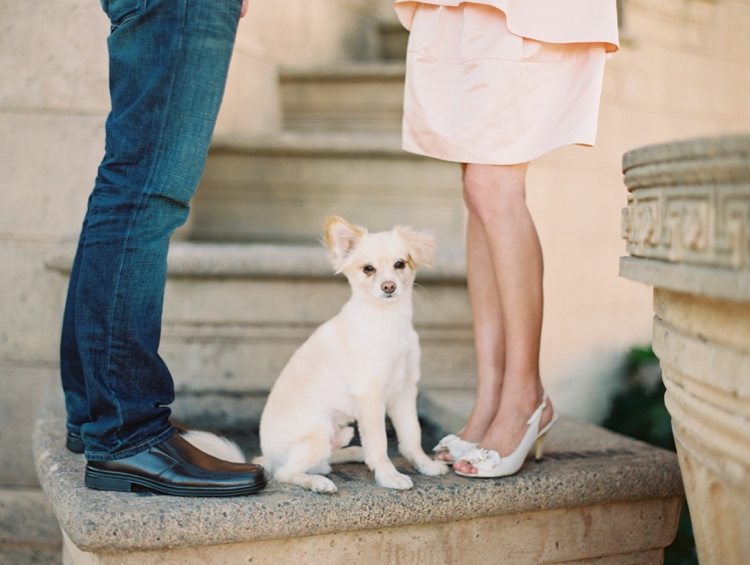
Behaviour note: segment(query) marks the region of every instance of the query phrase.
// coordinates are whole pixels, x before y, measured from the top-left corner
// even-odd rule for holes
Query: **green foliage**
[[[612,399],[609,413],[602,424],[605,428],[668,450],[676,451],[671,428],[671,420],[664,403],[665,387],[660,377],[658,366],[658,360],[651,347],[635,347],[628,352],[627,359],[626,381],[621,392]],[[665,551],[664,565],[698,565],[697,555],[687,501],[683,500],[682,511],[675,540]]]

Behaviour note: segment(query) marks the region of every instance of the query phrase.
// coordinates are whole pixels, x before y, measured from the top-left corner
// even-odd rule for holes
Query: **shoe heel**
[[[91,475],[87,472],[85,475],[84,480],[85,486],[92,489],[99,490],[125,492],[132,492],[132,483],[129,481],[117,478],[109,477],[99,477]]]
[[[538,460],[537,461],[541,459],[543,454],[543,443],[546,433],[541,435],[537,438],[536,443],[535,460]]]

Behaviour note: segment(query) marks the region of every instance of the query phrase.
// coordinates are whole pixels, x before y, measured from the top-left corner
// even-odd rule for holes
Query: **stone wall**
[[[58,341],[64,287],[62,277],[45,269],[44,257],[60,243],[75,241],[97,166],[103,154],[103,126],[108,107],[105,39],[109,29],[98,2],[87,0],[58,0],[43,4],[1,0],[0,9],[0,161],[0,286],[0,485],[37,485],[31,454],[30,434],[38,400],[48,387],[57,383]]]

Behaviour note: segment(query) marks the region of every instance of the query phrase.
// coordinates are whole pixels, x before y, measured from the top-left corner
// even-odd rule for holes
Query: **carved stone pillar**
[[[621,258],[620,275],[654,286],[654,351],[660,358],[679,459],[702,565],[738,565],[750,563],[750,136],[695,140],[640,148],[623,155],[623,169],[629,194],[627,207],[623,209],[622,232],[630,256]]]

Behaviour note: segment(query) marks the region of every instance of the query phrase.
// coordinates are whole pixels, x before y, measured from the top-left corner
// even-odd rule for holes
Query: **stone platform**
[[[395,459],[396,467],[413,478],[416,487],[405,492],[378,488],[364,465],[338,465],[331,476],[340,489],[336,495],[318,495],[294,486],[271,483],[267,489],[255,496],[223,499],[173,498],[141,493],[122,493],[90,491],[83,486],[84,457],[65,450],[62,397],[51,398],[42,406],[34,434],[34,448],[39,480],[65,533],[64,563],[71,565],[109,564],[298,563],[455,563],[465,559],[512,564],[567,563],[628,564],[661,564],[663,549],[674,538],[683,490],[676,455],[583,423],[563,418],[548,436],[545,458],[539,464],[529,460],[518,475],[502,479],[474,480],[450,474],[440,479],[417,476],[404,459]],[[442,420],[453,406],[463,405],[456,393],[430,392],[427,402]]]

